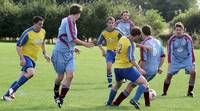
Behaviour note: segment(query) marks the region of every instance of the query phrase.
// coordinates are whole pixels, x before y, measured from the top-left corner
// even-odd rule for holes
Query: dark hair
[[[146,25],[142,27],[142,30],[143,34],[148,36],[151,35],[151,26],[147,25]]]
[[[40,16],[34,16],[33,19],[33,23],[38,23],[40,21],[44,21],[44,18]]]
[[[124,13],[128,13],[129,15],[129,11],[127,10],[125,10],[121,12],[121,16],[123,16]]]
[[[77,14],[82,12],[82,7],[78,4],[72,4],[70,8],[70,12],[68,13],[73,14]]]
[[[108,22],[110,20],[115,20],[115,18],[111,16],[109,16],[108,18],[107,16],[106,22]]]
[[[140,28],[135,26],[136,27],[132,28],[130,34],[133,36],[141,35],[141,29]]]
[[[180,22],[178,22],[175,24],[175,28],[178,27],[179,27],[183,29],[184,29],[184,25]]]

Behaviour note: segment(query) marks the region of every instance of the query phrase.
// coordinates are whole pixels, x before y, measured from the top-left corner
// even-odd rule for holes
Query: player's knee
[[[165,81],[169,81],[170,82],[173,76],[172,74],[168,74],[165,80]]]
[[[107,68],[107,73],[112,73],[111,68]]]
[[[194,68],[191,72],[190,70],[190,74],[192,75],[196,75],[196,70]]]
[[[56,80],[57,82],[61,82],[63,80],[64,76],[58,76]]]
[[[73,74],[70,74],[68,75],[67,76],[68,79],[73,79],[74,75],[73,77]]]

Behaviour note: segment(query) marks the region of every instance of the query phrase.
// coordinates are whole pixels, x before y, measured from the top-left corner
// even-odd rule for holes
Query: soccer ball
[[[151,89],[149,89],[149,97],[151,101],[155,99],[157,95],[155,90]]]

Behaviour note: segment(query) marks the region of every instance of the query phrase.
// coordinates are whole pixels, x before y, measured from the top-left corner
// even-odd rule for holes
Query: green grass
[[[35,76],[17,91],[16,98],[13,102],[8,102],[0,101],[0,111],[58,111],[122,111],[132,111],[136,109],[128,103],[129,101],[134,94],[134,90],[130,95],[121,105],[120,107],[105,107],[105,103],[108,97],[109,91],[106,80],[105,75],[105,61],[103,57],[101,57],[100,52],[97,47],[91,49],[87,49],[83,47],[80,47],[81,51],[81,55],[76,55],[76,68],[75,75],[70,92],[67,95],[62,109],[59,109],[54,102],[53,97],[53,87],[54,79],[56,75],[53,69],[52,64],[47,63],[42,57],[42,55],[40,55],[41,58],[37,61],[36,74]],[[199,67],[199,61],[200,51],[196,50],[197,77],[195,91],[195,98],[186,97],[187,86],[188,82],[188,76],[184,74],[184,71],[179,72],[179,74],[174,77],[170,88],[166,97],[161,97],[160,95],[162,91],[163,82],[166,75],[167,63],[165,62],[163,69],[164,69],[164,73],[158,76],[150,82],[151,88],[155,89],[158,95],[157,99],[153,100],[151,107],[148,108],[144,106],[144,101],[142,97],[140,101],[142,105],[142,109],[148,111],[197,111],[200,107],[200,93],[199,89],[200,89],[199,83],[200,79],[198,72],[200,72]],[[14,80],[18,79],[19,74],[19,59],[16,52],[14,43],[0,43],[0,83],[0,95],[4,94],[9,86]],[[53,45],[47,45],[48,52],[51,53]],[[125,83],[118,93],[124,89]],[[136,54],[138,59],[139,54],[137,49]]]

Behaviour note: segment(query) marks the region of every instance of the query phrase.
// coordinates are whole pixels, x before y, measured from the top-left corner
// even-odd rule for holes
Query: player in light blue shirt
[[[172,77],[180,71],[178,70],[184,69],[186,74],[190,74],[188,89],[187,96],[193,97],[193,90],[195,82],[196,71],[195,70],[195,60],[193,44],[192,38],[187,34],[184,33],[184,25],[180,22],[179,22],[175,24],[175,34],[169,39],[168,44],[168,65],[168,74],[164,82],[163,91],[162,97],[167,95],[167,91],[169,87]]]
[[[74,72],[75,63],[74,62],[74,52],[78,52],[79,54],[79,49],[75,48],[75,44],[78,43],[88,48],[93,47],[94,44],[93,43],[89,43],[82,41],[81,40],[77,38],[77,32],[76,21],[79,19],[82,8],[81,6],[77,4],[73,4],[70,8],[70,15],[62,20],[61,24],[59,28],[59,31],[56,44],[55,45],[54,50],[53,50],[51,59],[55,70],[57,74],[57,76],[55,80],[54,89],[54,96],[55,102],[59,105],[57,106],[61,108],[61,107],[63,103],[63,99],[64,99],[69,89],[73,78]],[[60,85],[62,81],[62,87],[61,91],[59,91]],[[64,74],[66,74],[65,80],[64,78]]]
[[[115,27],[118,29],[123,32],[124,36],[129,36],[130,34],[131,29],[135,26],[134,25],[133,21],[130,20],[130,16],[129,11],[126,10],[122,12],[121,15],[121,19],[117,20],[115,24]]]
[[[151,37],[151,27],[147,25],[142,27],[142,31],[144,35],[143,38],[144,39],[142,43],[140,43],[146,47],[151,47],[151,50],[147,50],[143,48],[140,49],[140,58],[141,56],[140,62],[140,66],[145,70],[146,74],[142,76],[144,76],[148,82],[153,79],[156,75],[157,73],[161,73],[162,72],[161,67],[164,61],[165,56],[163,47],[162,46],[159,40],[155,39],[152,35]],[[126,89],[122,92],[121,93],[118,97],[114,102],[113,104],[118,106],[131,92],[132,90],[136,85],[136,84],[132,82],[130,83],[129,83]],[[134,97],[133,96],[132,101],[138,101],[141,96],[141,89],[143,89],[139,86]],[[149,93],[149,92],[147,89],[144,93],[145,104],[146,106],[150,106]]]

